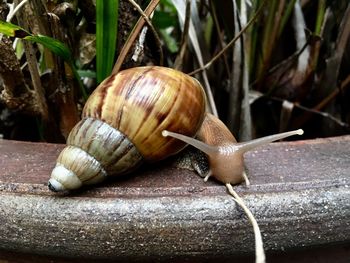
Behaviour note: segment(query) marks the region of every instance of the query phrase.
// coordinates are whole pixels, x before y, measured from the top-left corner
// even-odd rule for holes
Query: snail
[[[67,145],[62,151],[52,172],[48,185],[51,191],[61,191],[77,189],[84,185],[94,184],[102,181],[108,176],[128,173],[132,171],[145,161],[156,161],[164,159],[179,152],[188,144],[198,148],[209,156],[210,171],[206,179],[211,175],[224,184],[237,184],[247,179],[244,172],[243,154],[247,151],[259,146],[296,134],[302,134],[302,130],[281,133],[253,140],[249,142],[238,143],[225,125],[217,117],[205,112],[206,104],[206,99],[204,91],[200,83],[195,79],[179,71],[169,68],[154,66],[147,66],[128,69],[112,75],[102,82],[89,98],[84,107],[81,121],[77,123],[70,133],[67,139]],[[193,138],[197,134],[198,140]]]
[[[67,145],[60,154],[55,167],[52,172],[48,185],[51,191],[63,191],[76,189],[85,184],[94,184],[102,181],[109,175],[116,175],[128,173],[132,171],[145,161],[155,161],[163,159],[182,150],[187,145],[176,139],[163,137],[161,132],[166,129],[190,136],[195,136],[201,125],[205,115],[206,99],[204,91],[200,83],[195,79],[181,72],[169,68],[153,66],[128,69],[112,75],[100,84],[86,102],[82,114],[82,120],[74,126],[67,139]]]
[[[128,69],[112,75],[102,82],[89,98],[84,107],[81,121],[77,123],[70,133],[67,139],[67,145],[60,153],[48,184],[50,191],[63,191],[76,189],[85,184],[94,184],[100,182],[110,175],[118,175],[128,173],[132,171],[145,161],[155,161],[164,159],[179,152],[188,144],[192,145],[207,154],[209,163],[209,173],[205,176],[205,180],[212,176],[226,185],[227,189],[234,199],[244,210],[252,224],[254,229],[256,244],[256,256],[257,262],[264,262],[265,258],[260,231],[255,219],[242,200],[233,189],[231,184],[238,184],[245,180],[248,185],[248,179],[245,174],[243,156],[245,152],[262,145],[294,135],[300,135],[304,132],[300,129],[293,131],[272,135],[246,142],[238,143],[225,124],[212,114],[206,112],[206,98],[203,88],[197,80],[181,72],[169,68],[153,66],[147,66]]]

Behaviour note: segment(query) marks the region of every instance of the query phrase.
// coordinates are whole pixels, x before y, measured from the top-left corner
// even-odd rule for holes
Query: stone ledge
[[[183,260],[221,259],[253,253],[254,243],[252,229],[241,209],[237,207],[222,185],[214,181],[205,183],[192,171],[170,167],[168,162],[160,163],[156,168],[146,167],[127,177],[111,180],[95,188],[85,189],[68,196],[62,196],[50,192],[45,185],[62,145],[0,140],[0,258],[5,251],[54,257],[132,260],[174,259]],[[248,188],[242,185],[236,187],[237,192],[241,195],[254,214],[261,228],[267,254],[289,250],[311,248],[350,242],[350,136],[321,139],[274,143],[245,154],[245,162],[252,186]]]

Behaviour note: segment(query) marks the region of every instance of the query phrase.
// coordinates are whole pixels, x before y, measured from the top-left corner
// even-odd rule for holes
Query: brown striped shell
[[[75,189],[84,184],[93,184],[101,181],[108,175],[116,175],[130,172],[138,166],[143,160],[150,161],[155,161],[163,159],[178,152],[185,147],[184,143],[175,139],[162,137],[162,130],[171,130],[191,137],[195,136],[201,125],[204,118],[206,101],[204,92],[198,81],[183,73],[169,68],[150,66],[128,69],[111,76],[101,83],[88,100],[83,110],[82,119],[72,130],[67,140],[67,147],[63,150],[58,158],[56,166],[53,171],[49,183],[50,189],[55,191]]]

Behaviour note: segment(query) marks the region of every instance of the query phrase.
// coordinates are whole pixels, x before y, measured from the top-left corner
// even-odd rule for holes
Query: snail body
[[[161,133],[165,129],[172,130],[190,137],[195,136],[201,125],[204,118],[206,98],[202,87],[197,80],[181,72],[169,68],[149,66],[129,69],[110,76],[100,84],[89,98],[84,107],[82,114],[82,119],[72,130],[67,139],[67,145],[60,154],[55,167],[52,172],[49,182],[49,188],[54,191],[60,191],[76,189],[85,184],[94,184],[102,181],[108,176],[129,173],[145,161],[153,162],[175,154],[184,148],[187,144],[172,138],[164,138]]]
[[[245,178],[244,160],[243,157],[244,153],[255,148],[269,143],[278,140],[295,135],[303,135],[303,130],[302,129],[272,135],[256,139],[246,142],[237,143],[236,139],[222,121],[210,113],[207,113],[204,120],[201,128],[197,136],[199,140],[174,132],[166,130],[162,132],[163,136],[168,137],[172,137],[185,142],[204,152],[208,157],[210,171],[206,178],[212,176],[219,181],[225,184],[237,184],[242,182]]]

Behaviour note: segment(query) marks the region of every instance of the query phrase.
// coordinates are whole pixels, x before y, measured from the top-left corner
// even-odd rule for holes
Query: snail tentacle
[[[208,155],[213,155],[218,153],[218,148],[207,144],[195,139],[178,133],[172,132],[165,130],[164,131],[163,129],[162,134],[164,137],[168,137],[169,136],[177,139],[187,143],[202,151]]]
[[[238,148],[237,151],[244,153],[257,147],[279,140],[295,135],[303,135],[304,131],[301,129],[297,129],[299,130],[290,131],[271,135],[245,142],[237,143],[236,146]]]

